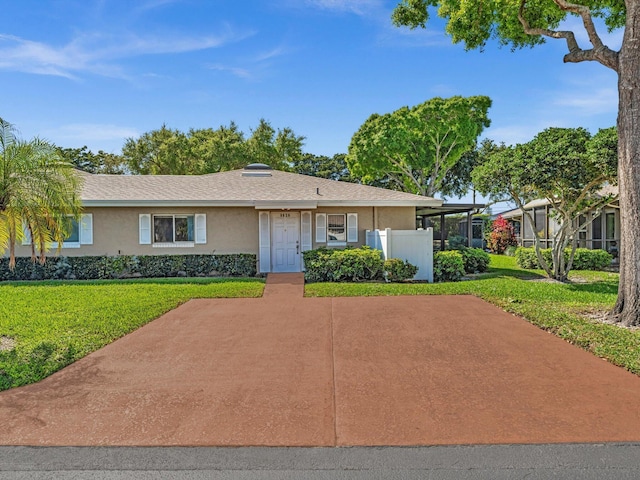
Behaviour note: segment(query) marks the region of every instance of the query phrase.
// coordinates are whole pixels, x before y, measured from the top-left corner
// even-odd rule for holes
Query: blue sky
[[[411,31],[392,27],[389,16],[397,1],[375,0],[23,0],[4,3],[0,32],[1,117],[17,126],[23,137],[41,136],[63,147],[81,147],[118,153],[127,137],[135,137],[166,124],[177,129],[216,127],[235,121],[246,134],[264,117],[276,128],[290,127],[299,135],[305,135],[305,152],[330,155],[347,151],[350,138],[371,113],[387,113],[406,105],[415,105],[435,96],[488,95],[494,102],[489,114],[493,124],[482,136],[512,144],[529,141],[538,131],[550,126],[572,127],[583,126],[592,131],[614,125],[617,112],[616,74],[597,63],[562,64],[566,46],[558,40],[537,48],[515,51],[492,44],[483,52],[465,52],[461,45],[453,45],[444,32],[444,24],[434,16],[427,30]],[[622,32],[603,35],[608,46],[619,49]]]

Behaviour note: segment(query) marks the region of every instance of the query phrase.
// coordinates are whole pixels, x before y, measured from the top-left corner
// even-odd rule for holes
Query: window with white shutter
[[[206,214],[195,214],[195,244],[206,244],[207,242]]]
[[[79,243],[82,245],[93,245],[93,227],[92,214],[82,214],[81,217],[80,228]]]
[[[303,211],[301,214],[301,252],[307,251],[312,249],[312,216],[311,212],[307,211]]]
[[[347,213],[347,242],[358,242],[358,217],[356,213]]]
[[[327,215],[323,213],[317,213],[316,216],[316,243],[327,243]]]
[[[271,259],[270,230],[270,216],[269,212],[259,212],[259,251],[260,253],[259,262],[260,273],[266,273],[271,271]]]
[[[151,244],[151,214],[139,214],[139,244]]]

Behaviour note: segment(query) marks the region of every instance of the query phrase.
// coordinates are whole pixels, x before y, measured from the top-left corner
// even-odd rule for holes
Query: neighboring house
[[[81,198],[84,206],[82,220],[62,247],[61,254],[67,256],[98,255],[218,254],[249,253],[258,255],[259,272],[297,272],[302,270],[301,252],[323,246],[331,247],[362,246],[365,242],[365,231],[379,229],[416,230],[416,207],[440,207],[442,200],[395,191],[274,170],[263,164],[252,164],[244,169],[200,176],[125,175],[97,175],[80,172],[83,182]],[[30,246],[18,246],[17,256],[30,256]]]
[[[618,194],[618,188],[614,186],[608,186],[599,191],[601,195],[613,195],[612,200],[599,212],[591,211],[580,218],[580,224],[590,221],[578,233],[577,244],[579,248],[598,249],[606,250],[614,256],[614,261],[617,261],[620,242],[620,216]],[[501,213],[502,217],[514,223],[514,228],[519,245],[529,247],[534,245],[534,235],[538,236],[542,248],[552,248],[553,236],[557,227],[556,221],[550,214],[553,208],[546,199],[538,199],[524,205],[525,210],[531,211],[535,225],[532,225],[520,208]]]

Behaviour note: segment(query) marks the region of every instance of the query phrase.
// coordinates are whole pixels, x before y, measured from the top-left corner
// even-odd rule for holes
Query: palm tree
[[[46,259],[45,254],[52,242],[58,242],[59,249],[65,239],[71,233],[72,219],[79,220],[81,209],[79,197],[80,180],[71,164],[63,161],[57,148],[52,144],[37,138],[27,141],[18,138],[13,125],[0,118],[0,254],[9,250],[10,258],[9,266],[12,270],[15,266],[15,245],[29,236],[31,240],[31,256],[34,263],[39,256],[40,263],[44,264]]]

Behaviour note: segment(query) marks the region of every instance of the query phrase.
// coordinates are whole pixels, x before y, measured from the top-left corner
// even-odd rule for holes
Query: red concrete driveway
[[[284,446],[404,445],[640,441],[640,379],[476,298],[468,296],[433,296],[303,299],[300,285],[289,285],[291,277],[278,277],[261,299],[193,300],[39,383],[0,393],[0,445],[263,445]]]

